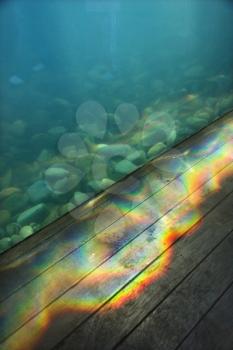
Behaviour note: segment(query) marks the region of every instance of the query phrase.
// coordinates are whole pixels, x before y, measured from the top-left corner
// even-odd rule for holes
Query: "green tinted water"
[[[1,141],[0,148],[0,251],[4,251],[77,206],[200,129],[233,107],[233,6],[231,1],[223,0],[201,1],[197,0],[151,1],[91,1],[45,1],[41,2],[21,1],[3,1],[0,5],[0,87],[1,91],[0,122]]]

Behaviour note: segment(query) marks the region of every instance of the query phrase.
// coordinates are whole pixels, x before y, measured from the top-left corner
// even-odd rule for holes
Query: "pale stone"
[[[161,142],[160,142],[156,144],[150,148],[147,154],[149,158],[150,158],[154,157],[158,155],[163,151],[166,149],[166,145]]]
[[[45,219],[48,214],[48,211],[46,206],[42,203],[41,203],[37,205],[32,207],[33,208],[28,209],[18,215],[17,222],[18,223],[22,226],[22,225],[26,225],[33,222],[39,222],[39,223]]]
[[[32,235],[33,233],[34,232],[32,227],[28,225],[27,226],[23,226],[20,230],[19,233],[20,237],[24,238],[23,239],[28,237]]]
[[[128,174],[136,170],[137,168],[137,166],[131,162],[126,159],[121,161],[117,163],[116,162],[115,169],[116,171],[121,174]]]

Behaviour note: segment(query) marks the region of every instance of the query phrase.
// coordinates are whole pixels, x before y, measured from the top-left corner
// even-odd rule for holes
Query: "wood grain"
[[[178,285],[182,283],[186,276],[190,274],[203,259],[212,252],[212,251],[231,231],[233,227],[233,217],[232,213],[233,199],[233,194],[231,194],[203,219],[202,225],[191,234],[185,236],[174,245],[173,259],[171,264],[167,269],[163,276],[145,289],[140,296],[130,301],[119,309],[114,309],[114,297],[111,302],[106,304],[103,308],[79,327],[75,331],[56,347],[56,349],[63,350],[75,350],[78,342],[80,350],[91,349],[89,350],[112,349],[119,341],[125,337],[150,313],[152,309],[158,307],[175,289]],[[157,268],[156,262],[147,269],[152,271]],[[147,275],[149,270],[145,270],[142,274]],[[147,332],[145,329],[145,337]],[[222,271],[223,275],[226,272]],[[129,285],[126,289],[131,287]]]
[[[182,350],[232,350],[233,346],[233,285],[231,284],[220,298],[200,321],[187,337],[177,349]]]
[[[130,334],[128,338],[117,346],[118,349],[142,349],[143,347],[147,349],[174,350],[184,337],[223,292],[233,281],[233,258],[232,254],[233,248],[233,231],[232,234],[218,246],[214,252],[203,261],[193,273],[160,305]]]

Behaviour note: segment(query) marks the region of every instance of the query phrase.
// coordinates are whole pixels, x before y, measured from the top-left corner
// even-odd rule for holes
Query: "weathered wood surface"
[[[218,298],[233,281],[233,230],[230,235],[213,251],[211,255],[204,259],[191,275],[186,278],[180,286],[160,305],[150,314],[124,342],[120,344],[117,348],[122,349],[142,349],[143,347],[147,349],[155,349],[168,350],[176,348],[186,335]]]
[[[198,264],[217,247],[233,229],[233,217],[232,213],[233,199],[232,193],[224,200],[218,205],[204,217],[202,225],[192,233],[185,236],[174,245],[173,260],[171,264],[164,275],[149,286],[145,290],[141,295],[133,300],[131,300],[118,310],[114,308],[114,299],[108,304],[104,305],[102,309],[79,327],[63,342],[58,347],[59,350],[70,350],[75,349],[78,341],[80,350],[89,349],[112,349],[119,341],[123,339],[150,313],[152,309],[160,305],[175,289],[180,284],[181,284],[187,275],[191,274]],[[158,267],[160,261],[155,261],[148,269],[152,271]],[[142,274],[147,275],[149,270],[145,270]],[[207,202],[205,206],[207,210]],[[147,333],[145,329],[145,337]],[[116,294],[115,299],[118,299]]]
[[[219,299],[206,314],[198,323],[178,348],[180,350],[224,350],[232,350],[233,342],[233,282],[226,290],[223,295],[220,295]]]

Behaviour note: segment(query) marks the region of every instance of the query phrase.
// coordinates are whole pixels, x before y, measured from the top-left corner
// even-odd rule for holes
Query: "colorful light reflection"
[[[233,175],[233,121],[228,119],[215,135],[211,134],[200,146],[191,148],[188,152],[184,152],[182,162],[187,166],[187,171],[146,201],[131,210],[132,197],[134,202],[142,201],[149,192],[152,181],[153,173],[139,184],[134,191],[130,191],[127,202],[120,200],[113,205],[113,209],[118,210],[121,214],[121,218],[74,252],[71,256],[44,273],[5,301],[5,308],[1,311],[2,339],[6,339],[2,345],[2,349],[34,349],[53,322],[60,323],[67,321],[65,315],[69,314],[69,327],[75,326],[113,296],[111,303],[112,308],[122,307],[126,302],[140,295],[146,287],[165,273],[172,261],[172,244],[179,238],[200,225],[201,218],[205,213],[201,206],[210,194],[220,190],[223,181]],[[181,162],[181,154],[178,159],[167,160],[167,164],[155,162],[155,166],[163,172],[165,166],[167,172],[172,172],[174,168],[180,168],[176,163]],[[45,262],[49,265],[57,254],[55,250]],[[190,168],[194,158],[197,164]],[[61,298],[54,300],[59,293]],[[97,227],[99,218],[95,218]],[[153,263],[153,269],[147,268]],[[41,266],[34,267],[41,271]],[[44,260],[36,263],[44,264]]]

